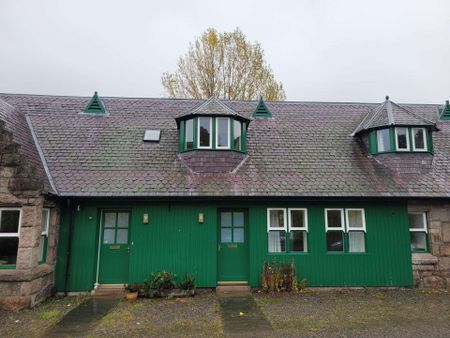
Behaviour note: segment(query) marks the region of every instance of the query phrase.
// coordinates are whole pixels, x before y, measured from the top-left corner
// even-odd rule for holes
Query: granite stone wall
[[[408,210],[411,212],[427,212],[429,253],[412,253],[414,283],[416,287],[424,287],[443,288],[450,289],[450,201],[428,200],[416,200],[408,202]]]
[[[59,217],[59,211],[57,201],[44,196],[43,192],[44,184],[35,171],[19,151],[20,146],[13,142],[12,134],[4,128],[4,123],[0,120],[0,207],[21,207],[21,221],[19,235],[19,245],[16,264],[15,268],[0,269],[0,308],[17,310],[22,308],[31,307],[38,303],[50,295],[54,282],[54,269],[56,256],[57,228]],[[51,207],[47,257],[46,263],[39,264],[39,247],[41,232],[42,207]]]

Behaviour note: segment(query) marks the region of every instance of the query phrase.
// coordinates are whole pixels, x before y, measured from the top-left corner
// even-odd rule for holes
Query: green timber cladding
[[[79,211],[74,211],[74,218],[68,281],[68,291],[85,291],[92,290],[96,281],[99,226],[102,209],[130,210],[131,214],[130,239],[129,276],[127,282],[142,282],[152,272],[162,269],[169,269],[181,277],[185,273],[194,273],[199,287],[216,287],[218,279],[218,236],[218,211],[222,209],[247,209],[246,235],[248,271],[248,281],[251,286],[259,286],[263,261],[294,262],[301,278],[307,278],[310,286],[412,286],[412,277],[407,206],[404,202],[288,202],[178,202],[144,202],[122,203],[100,202],[93,200],[79,200]],[[268,253],[267,208],[280,208],[302,207],[308,209],[308,251],[304,253]],[[326,248],[324,208],[364,208],[366,217],[366,253],[328,253]],[[68,237],[69,212],[65,210],[62,219],[57,262],[56,285],[58,291],[64,291]],[[198,223],[198,213],[204,213],[204,223]],[[143,224],[144,213],[149,215],[149,224]]]

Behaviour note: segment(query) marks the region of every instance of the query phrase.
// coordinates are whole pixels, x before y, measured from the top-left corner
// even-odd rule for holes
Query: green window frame
[[[286,254],[308,253],[308,213],[306,208],[267,208],[267,221],[268,243],[268,253],[273,254]]]
[[[366,253],[366,231],[365,210],[362,208],[324,208],[326,240],[326,249],[328,253],[338,253],[361,254]],[[332,213],[334,216],[330,217]]]
[[[428,128],[419,126],[415,127],[399,126],[398,127],[380,128],[381,129],[372,130],[369,134],[369,149],[371,154],[379,154],[396,152],[403,153],[424,153],[426,152],[433,153],[433,149],[431,133]],[[402,142],[406,147],[399,147]],[[422,134],[421,138],[417,137]]]
[[[411,250],[413,252],[429,252],[428,238],[427,221],[427,217],[426,212],[409,212],[408,215],[410,236]]]
[[[22,215],[21,208],[0,208],[0,269],[16,269],[17,256],[19,245],[19,241],[21,229],[21,217]]]
[[[48,208],[43,208],[42,212],[41,225],[41,232],[39,248],[39,256],[38,263],[41,264],[45,263],[47,259],[48,243],[48,237],[50,221],[50,209]]]

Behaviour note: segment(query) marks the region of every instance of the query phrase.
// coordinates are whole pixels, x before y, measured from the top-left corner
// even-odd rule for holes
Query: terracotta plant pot
[[[137,291],[135,292],[128,292],[126,293],[126,297],[128,301],[135,301],[138,297],[138,293]]]

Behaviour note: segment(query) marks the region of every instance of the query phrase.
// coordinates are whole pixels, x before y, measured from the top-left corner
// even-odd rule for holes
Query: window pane
[[[407,132],[408,132],[407,128],[396,128],[397,134],[397,139],[398,149],[408,149]]]
[[[229,147],[229,131],[228,118],[218,118],[216,119],[217,123],[217,131],[218,142],[217,146],[220,147]]]
[[[210,147],[210,140],[211,130],[210,122],[211,118],[207,118],[203,117],[204,118],[199,118],[200,138],[200,146],[203,147]]]
[[[46,237],[47,236],[43,235],[40,237],[39,250],[39,261],[41,262],[43,261],[45,257],[44,256],[44,251],[46,239]]]
[[[221,242],[224,243],[228,243],[232,242],[232,228],[221,228]]]
[[[1,215],[0,232],[5,233],[17,233],[18,231],[19,225],[20,211],[18,210],[2,210]]]
[[[285,252],[286,250],[285,240],[286,238],[286,234],[284,230],[280,231],[269,231],[268,234],[268,251],[272,253],[281,252]]]
[[[231,227],[232,225],[232,213],[230,212],[221,212],[221,227]]]
[[[3,265],[12,265],[16,264],[18,247],[18,243],[19,239],[16,237],[11,237],[7,238],[0,238],[0,266]]]
[[[124,244],[128,243],[128,229],[118,229],[117,232],[117,237],[116,244]]]
[[[291,222],[290,226],[293,227],[301,227],[301,228],[305,227],[305,211],[301,210],[291,210],[290,213],[291,218]]]
[[[343,232],[341,231],[328,231],[326,234],[327,247],[327,251],[335,252],[339,252],[343,251]]]
[[[118,213],[118,217],[117,226],[120,227],[124,228],[128,228],[129,222],[129,213],[125,212],[120,212],[122,213]]]
[[[329,228],[331,227],[340,228],[343,226],[342,223],[342,219],[341,215],[342,211],[340,210],[327,210],[327,224]]]
[[[194,145],[194,140],[193,119],[189,119],[191,120],[186,120],[185,125],[185,149],[193,149]]]
[[[382,130],[377,130],[377,147],[379,152],[388,151],[391,149],[390,134],[390,133],[389,129],[380,129]]]
[[[41,227],[41,231],[42,233],[46,233],[48,229],[49,214],[49,210],[47,209],[43,209],[42,212]]]
[[[306,246],[306,235],[307,237],[306,231],[303,231],[298,230],[294,231],[290,231],[290,251],[297,252],[305,252],[307,251]]]
[[[105,244],[114,244],[115,238],[115,229],[104,229],[104,233],[103,242]]]
[[[108,212],[106,213],[104,213],[105,220],[104,221],[104,226],[107,227],[115,227],[116,223],[116,213]]]
[[[270,217],[270,227],[273,228],[277,228],[284,227],[285,225],[284,215],[284,211],[282,210],[270,210],[269,219]]]
[[[361,231],[356,232],[351,230],[348,234],[349,240],[349,252],[365,252],[365,241],[364,236],[365,238],[365,233]]]
[[[422,213],[418,213],[416,214],[409,214],[409,225],[410,229],[421,229],[425,230],[426,229],[426,225],[424,222],[424,216]]]
[[[414,145],[416,150],[424,150],[425,148],[425,138],[424,129],[413,129]]]
[[[244,243],[244,228],[234,228],[233,231],[233,242],[236,243]]]
[[[412,232],[410,233],[411,241],[411,250],[414,251],[425,251],[427,250],[427,246],[426,233],[422,232]]]
[[[233,226],[236,227],[243,227],[244,225],[244,213],[242,212],[234,212],[233,215]]]
[[[349,210],[347,211],[348,221],[348,226],[350,229],[353,228],[363,228],[363,211],[361,210]]]
[[[234,120],[233,122],[234,126],[234,149],[238,150],[242,150],[242,139],[241,132],[242,134],[241,126],[241,122],[239,121]]]

